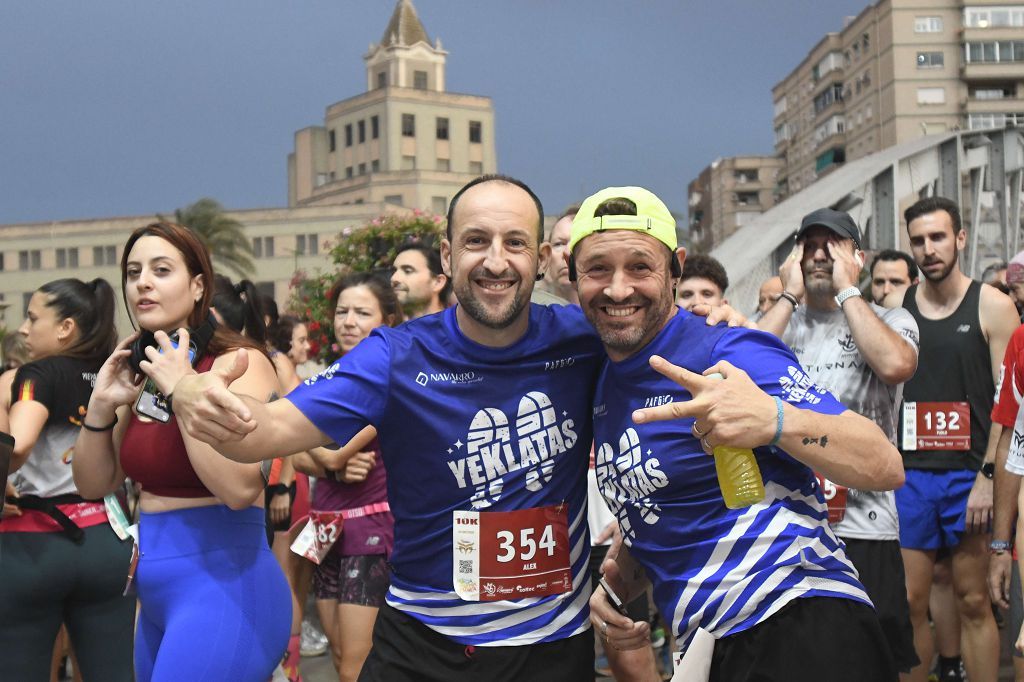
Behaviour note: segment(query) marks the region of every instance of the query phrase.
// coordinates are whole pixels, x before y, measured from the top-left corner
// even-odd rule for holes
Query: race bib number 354
[[[455,511],[453,519],[453,580],[456,593],[466,601],[491,601],[551,595],[571,591],[572,578],[569,560],[569,544],[566,506],[560,505],[505,512]]]
[[[903,406],[903,421],[902,446],[903,450],[944,450],[965,451],[971,449],[970,408],[968,402],[905,402]]]

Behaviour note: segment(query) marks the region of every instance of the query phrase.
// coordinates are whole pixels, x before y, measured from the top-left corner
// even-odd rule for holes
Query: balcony
[[[968,114],[973,113],[1001,113],[1017,111],[1024,112],[1024,97],[1016,96],[992,99],[986,98],[984,99],[972,98],[967,99],[965,103],[965,109]]]
[[[997,80],[1024,79],[1024,62],[969,62],[961,65],[961,74],[963,79],[967,81],[986,80]]]

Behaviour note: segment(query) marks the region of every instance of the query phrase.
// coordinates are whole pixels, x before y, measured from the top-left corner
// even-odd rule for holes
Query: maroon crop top
[[[176,419],[173,415],[167,424],[156,421],[142,421],[133,412],[122,441],[120,452],[121,466],[126,475],[141,485],[144,491],[160,496],[180,498],[214,497],[203,484],[190,463]],[[209,371],[215,358],[207,355],[199,361],[195,368],[200,373]]]

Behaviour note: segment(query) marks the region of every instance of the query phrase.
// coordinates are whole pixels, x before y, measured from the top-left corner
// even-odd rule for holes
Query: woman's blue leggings
[[[291,601],[288,583],[266,544],[264,510],[255,506],[237,512],[219,505],[156,513],[142,513],[140,523],[140,557],[137,574],[140,609],[135,642],[135,665],[138,682],[217,681],[266,682],[287,650],[291,617]]]

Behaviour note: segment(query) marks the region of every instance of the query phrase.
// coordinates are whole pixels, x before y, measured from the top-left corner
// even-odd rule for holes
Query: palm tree
[[[213,198],[201,198],[190,206],[175,210],[175,222],[189,228],[203,241],[215,262],[243,278],[252,277],[255,271],[252,259],[252,247],[241,222],[225,215],[223,207]]]

